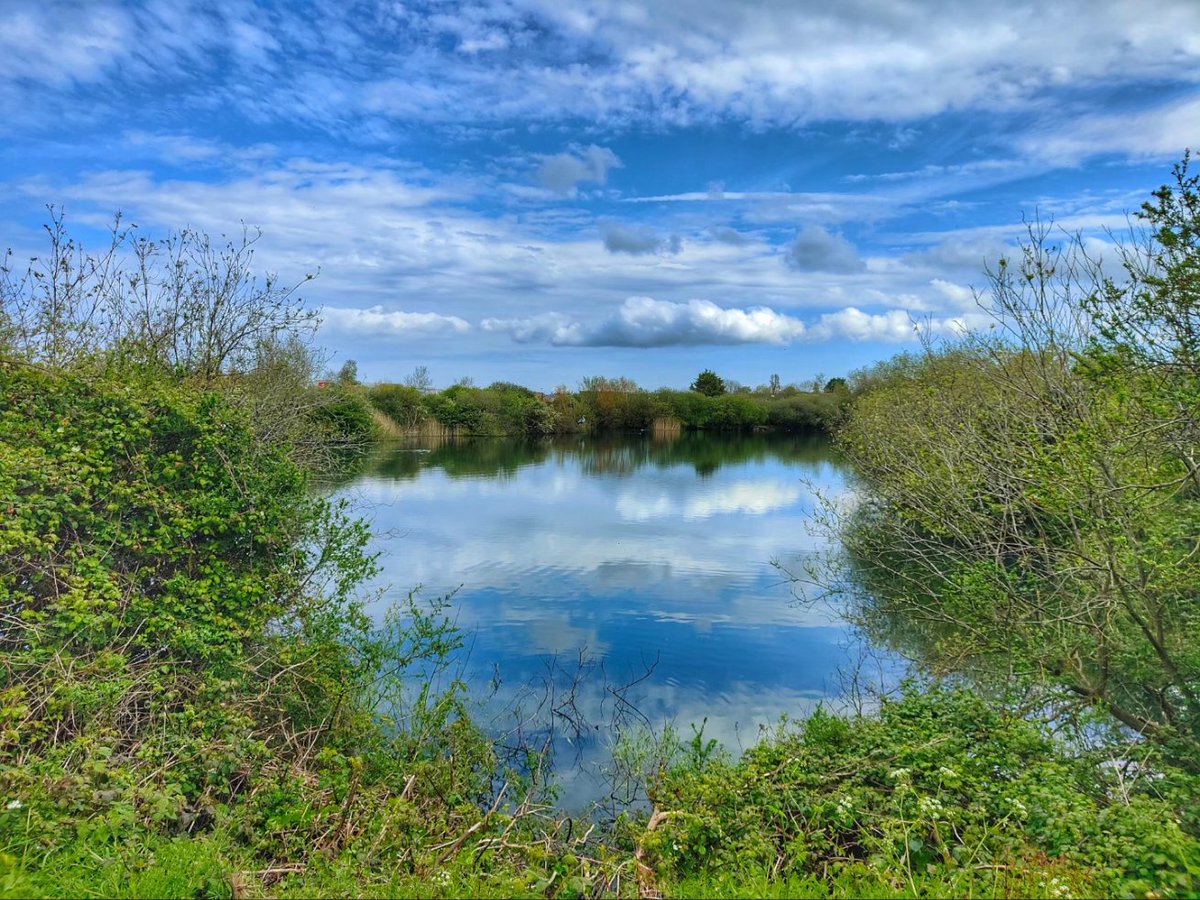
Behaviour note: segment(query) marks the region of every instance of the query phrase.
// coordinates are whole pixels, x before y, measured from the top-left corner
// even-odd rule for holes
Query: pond
[[[453,594],[450,612],[466,638],[459,671],[479,700],[480,723],[501,733],[521,714],[553,725],[557,773],[567,808],[595,798],[604,790],[598,771],[611,756],[615,724],[673,722],[686,740],[694,723],[735,752],[755,742],[760,726],[806,715],[817,703],[839,704],[863,651],[834,608],[796,601],[796,588],[773,562],[795,572],[828,547],[812,526],[819,495],[836,497],[846,491],[846,471],[825,439],[809,436],[684,434],[671,439],[582,435],[538,442],[484,438],[381,446],[353,479],[338,489],[371,524],[383,568],[375,615],[419,585],[425,599]]]

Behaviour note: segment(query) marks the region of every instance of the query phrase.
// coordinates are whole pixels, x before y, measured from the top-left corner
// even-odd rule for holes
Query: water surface
[[[454,592],[452,612],[468,639],[463,672],[477,695],[491,697],[480,713],[499,729],[518,703],[534,707],[552,690],[543,714],[573,689],[576,702],[556,716],[559,764],[568,802],[585,800],[596,788],[586,771],[608,758],[613,713],[626,713],[657,726],[673,720],[687,736],[690,724],[707,720],[704,733],[736,749],[754,742],[760,725],[806,714],[819,702],[836,701],[845,691],[845,672],[859,661],[858,650],[834,609],[795,602],[794,588],[772,561],[795,571],[826,546],[811,526],[818,493],[835,496],[845,491],[845,471],[826,441],[814,437],[686,434],[674,439],[578,436],[542,442],[484,439],[382,446],[356,479],[339,489],[371,521],[384,570],[379,583],[390,585],[376,612],[418,584],[427,598]],[[569,727],[577,712],[589,721],[590,732],[579,736]],[[636,710],[619,703],[613,687],[642,678],[623,695]]]

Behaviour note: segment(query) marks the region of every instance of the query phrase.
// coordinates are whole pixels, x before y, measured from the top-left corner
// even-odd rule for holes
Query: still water
[[[838,704],[846,689],[846,674],[861,662],[861,649],[833,607],[796,602],[796,589],[772,562],[796,572],[828,547],[812,526],[819,494],[834,498],[846,492],[845,470],[826,441],[809,436],[685,434],[674,439],[577,436],[534,443],[493,438],[382,446],[352,481],[338,489],[372,525],[383,568],[375,614],[419,585],[424,598],[453,594],[451,613],[466,639],[459,670],[480,701],[479,717],[497,733],[511,727],[519,714],[554,724],[557,767],[566,805],[580,804],[602,791],[596,773],[610,756],[614,720],[675,724],[686,738],[693,722],[734,751],[754,743],[760,725],[805,715],[819,702]]]

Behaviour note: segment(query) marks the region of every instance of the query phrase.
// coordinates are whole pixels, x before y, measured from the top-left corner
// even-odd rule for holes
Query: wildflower
[[[905,768],[898,768],[888,773],[890,778],[897,781],[906,781],[909,779],[910,773],[909,769]]]
[[[8,802],[6,806],[6,810],[17,810],[23,807],[22,801],[14,799]]]
[[[934,820],[939,819],[943,807],[940,801],[933,797],[929,797],[921,796],[918,801],[918,807],[921,812],[927,815]]]

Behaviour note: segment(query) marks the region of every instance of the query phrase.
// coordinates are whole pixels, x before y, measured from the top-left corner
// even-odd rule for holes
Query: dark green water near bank
[[[705,733],[735,750],[755,742],[759,726],[840,702],[863,651],[832,607],[796,603],[792,586],[772,561],[794,571],[829,548],[812,527],[818,493],[835,498],[847,493],[846,471],[827,441],[813,436],[688,434],[660,442],[644,436],[577,436],[539,442],[483,439],[382,445],[337,492],[371,522],[384,570],[377,583],[387,589],[372,609],[379,615],[418,584],[425,598],[454,593],[451,612],[467,639],[458,670],[480,700],[479,721],[499,734],[512,727],[518,707],[553,731],[556,762],[567,805],[592,799],[599,789],[594,770],[610,757],[614,716],[625,722],[676,723],[685,737],[706,718]]]

